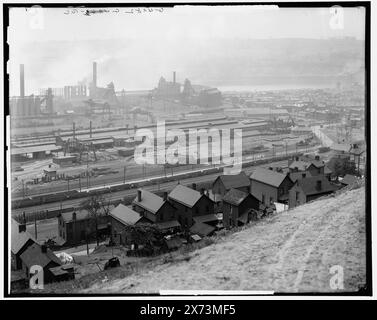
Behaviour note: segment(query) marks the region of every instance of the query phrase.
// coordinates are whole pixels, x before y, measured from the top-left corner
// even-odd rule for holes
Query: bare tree
[[[80,208],[87,211],[89,214],[92,221],[94,222],[95,226],[95,230],[96,236],[97,246],[99,246],[99,228],[98,230],[99,221],[100,217],[108,215],[111,209],[111,204],[110,200],[106,200],[102,195],[98,194],[93,194],[92,196],[84,201],[80,204]]]

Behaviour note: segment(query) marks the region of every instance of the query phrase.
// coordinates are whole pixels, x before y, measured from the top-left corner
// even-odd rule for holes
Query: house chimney
[[[192,189],[195,190],[197,189],[197,187],[196,183],[193,183],[192,185]]]
[[[41,249],[42,253],[47,253],[47,247],[44,243],[42,246],[41,244]]]
[[[200,194],[203,195],[204,195],[204,193],[205,189],[203,188],[200,189]]]
[[[137,201],[140,202],[141,202],[142,198],[142,191],[141,190],[137,190]]]
[[[165,192],[163,194],[163,200],[166,201],[167,201],[167,198],[168,194],[169,193]]]
[[[25,94],[24,77],[24,64],[20,64],[20,97],[23,98],[24,98]]]
[[[93,87],[97,87],[97,62],[93,62]]]
[[[247,187],[247,193],[251,193],[251,187],[249,184]]]
[[[75,221],[76,221],[77,215],[76,217],[76,212],[73,212],[72,215],[72,220]]]
[[[295,158],[296,161],[299,161],[299,157],[297,155]]]
[[[317,190],[321,190],[322,188],[322,184],[321,180],[318,180],[316,184],[316,188]]]
[[[315,158],[315,160],[320,160],[320,159],[319,155],[316,155]]]
[[[18,225],[18,229],[19,233],[24,232],[26,232],[26,224],[23,223]]]

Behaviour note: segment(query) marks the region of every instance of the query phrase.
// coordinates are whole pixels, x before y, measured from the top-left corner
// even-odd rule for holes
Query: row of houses
[[[242,172],[237,175],[221,175],[213,182],[211,190],[197,190],[195,183],[190,187],[179,184],[169,193],[165,192],[160,196],[140,188],[130,206],[120,204],[110,211],[108,215],[103,215],[97,223],[97,229],[104,235],[111,235],[113,241],[122,244],[130,244],[132,240],[129,233],[129,227],[146,224],[153,225],[167,235],[183,231],[202,237],[207,236],[222,227],[230,228],[244,224],[274,210],[279,203],[292,208],[333,192],[339,189],[340,185],[331,181],[332,172],[318,156],[303,156],[290,159],[287,168],[256,168],[250,176]],[[85,240],[87,235],[94,231],[92,219],[88,213],[82,212],[75,213],[63,213],[59,218],[59,235],[69,244],[73,245]]]

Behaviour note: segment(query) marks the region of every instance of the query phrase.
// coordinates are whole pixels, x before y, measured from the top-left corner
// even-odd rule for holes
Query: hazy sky
[[[342,37],[349,36],[364,40],[364,19],[365,13],[363,8],[347,8],[341,9],[340,25],[329,8],[296,8],[256,9],[250,6],[220,6],[216,7],[196,6],[180,6],[173,8],[164,8],[163,12],[158,11],[130,14],[131,8],[119,8],[119,12],[109,12],[87,16],[80,12],[67,14],[67,9],[54,8],[37,10],[20,8],[13,8],[10,12],[10,25],[8,35],[10,47],[10,62],[11,94],[18,94],[18,71],[20,62],[25,64],[26,94],[36,93],[39,87],[51,86],[55,87],[76,83],[89,77],[91,73],[91,61],[96,60],[100,63],[110,59],[127,60],[135,60],[135,67],[131,63],[124,72],[133,77],[136,81],[132,89],[148,87],[151,83],[156,83],[158,74],[170,74],[172,65],[176,64],[178,60],[184,60],[185,48],[189,52],[195,52],[195,47],[213,40],[229,39],[278,38],[313,38],[326,39],[330,37]],[[95,49],[82,40],[110,40],[115,41],[104,41],[104,45]],[[63,54],[56,54],[60,46],[51,41],[70,41],[71,45],[62,47],[67,51]],[[154,68],[143,68],[153,54]],[[124,48],[123,44],[126,40],[130,40],[130,47]],[[181,57],[176,57],[178,51]],[[115,8],[106,8],[111,11]]]

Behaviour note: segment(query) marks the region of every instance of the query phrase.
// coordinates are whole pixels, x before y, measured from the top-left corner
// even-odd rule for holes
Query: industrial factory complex
[[[228,230],[262,218],[272,213],[295,207],[336,191],[360,180],[365,170],[364,113],[363,99],[357,84],[343,91],[332,89],[316,89],[240,92],[224,91],[200,84],[192,84],[190,80],[178,81],[177,72],[172,72],[170,81],[161,76],[153,89],[141,91],[129,91],[119,88],[112,82],[103,87],[99,87],[99,63],[93,62],[92,79],[89,84],[79,83],[58,88],[40,88],[38,95],[27,94],[27,65],[20,65],[20,95],[9,99],[11,122],[11,138],[10,142],[12,241],[20,244],[12,249],[13,269],[12,288],[21,288],[33,259],[47,261],[44,267],[50,282],[70,280],[87,267],[76,265],[68,252],[96,250],[105,243],[112,247],[123,248],[132,257],[155,255],[172,251],[188,243],[195,243],[224,229]],[[204,133],[209,146],[207,155],[196,147],[201,138],[188,141],[186,156],[191,160],[184,163],[170,164],[166,163],[140,164],[135,161],[135,150],[146,141],[138,136],[138,130],[148,130],[156,135],[158,123],[164,123],[166,130],[182,132],[191,136],[193,128]],[[227,164],[213,161],[214,137],[210,135],[214,128],[223,136],[228,130],[232,139],[237,128],[242,134],[240,172],[234,175],[223,175]],[[105,268],[116,266],[120,262],[113,257],[106,263]],[[177,140],[166,138],[166,153]],[[142,242],[134,233],[143,232]],[[231,155],[235,153],[235,145],[230,145]]]

